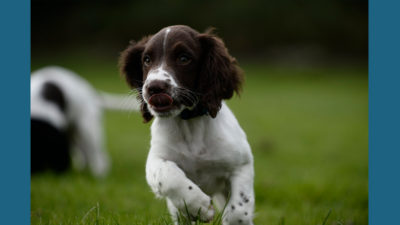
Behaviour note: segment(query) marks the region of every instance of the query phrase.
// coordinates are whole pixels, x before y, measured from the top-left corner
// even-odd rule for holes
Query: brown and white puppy
[[[231,98],[235,92],[239,92],[243,78],[241,71],[234,58],[230,56],[222,40],[210,32],[200,33],[187,26],[178,25],[165,28],[155,34],[144,38],[138,42],[132,42],[122,54],[120,60],[120,68],[130,86],[138,91],[138,96],[142,103],[141,110],[145,123],[156,117],[151,127],[152,139],[146,167],[146,178],[151,188],[156,195],[167,199],[169,210],[175,222],[178,210],[186,211],[186,206],[193,219],[197,216],[204,221],[210,221],[215,216],[211,201],[212,196],[220,207],[228,200],[228,206],[224,213],[224,224],[252,224],[254,205],[253,178],[253,157],[245,134],[236,119],[223,100]]]

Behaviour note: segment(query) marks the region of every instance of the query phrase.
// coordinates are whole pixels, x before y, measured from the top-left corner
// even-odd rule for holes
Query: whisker
[[[201,96],[202,94],[191,90],[183,87],[176,87],[177,89],[185,91],[193,94]]]
[[[197,94],[195,92],[188,89],[179,87],[177,90],[178,93],[183,99],[187,100],[190,104],[194,106],[195,105],[199,102],[199,98]]]

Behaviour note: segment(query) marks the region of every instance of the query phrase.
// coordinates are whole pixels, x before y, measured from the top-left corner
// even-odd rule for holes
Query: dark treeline
[[[217,32],[225,41],[233,54],[248,57],[263,57],[267,56],[282,57],[323,57],[352,59],[366,61],[368,53],[368,0],[280,0],[272,1],[264,0],[230,1],[194,0],[190,1],[180,0],[114,1],[64,0],[31,0],[31,23],[32,55],[46,54],[55,50],[64,52],[82,50],[94,50],[105,53],[119,51],[125,47],[130,39],[140,39],[143,35],[153,33],[165,26],[176,24],[187,24],[200,31],[212,26],[217,28]]]

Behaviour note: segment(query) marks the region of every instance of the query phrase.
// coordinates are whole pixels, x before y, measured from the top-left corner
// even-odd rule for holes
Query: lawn
[[[302,67],[253,65],[244,63],[243,68],[246,73],[246,81],[242,95],[229,100],[228,104],[233,111],[247,134],[255,159],[255,168],[256,216],[253,223],[260,225],[277,224],[295,225],[346,224],[350,225],[368,224],[368,83],[366,67],[335,66]],[[143,124],[139,114],[134,112],[115,112],[107,111],[104,116],[106,131],[107,147],[112,159],[112,170],[109,176],[102,180],[96,180],[86,173],[69,172],[61,176],[50,173],[38,175],[31,178],[31,224],[167,224],[169,220],[165,202],[154,197],[145,181],[145,163],[150,141],[149,124]],[[32,70],[52,62],[73,69],[91,82],[97,88],[108,92],[127,93],[129,90],[119,76],[115,61],[98,62],[93,59],[33,60]]]

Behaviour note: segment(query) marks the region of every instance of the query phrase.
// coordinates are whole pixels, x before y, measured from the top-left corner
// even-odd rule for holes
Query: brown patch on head
[[[173,71],[174,77],[178,84],[190,90],[195,91],[197,88],[197,84],[199,77],[199,72],[201,65],[201,59],[202,51],[200,42],[196,39],[199,33],[191,28],[186,26],[179,25],[170,27],[170,31],[166,43],[166,60],[168,68]]]

